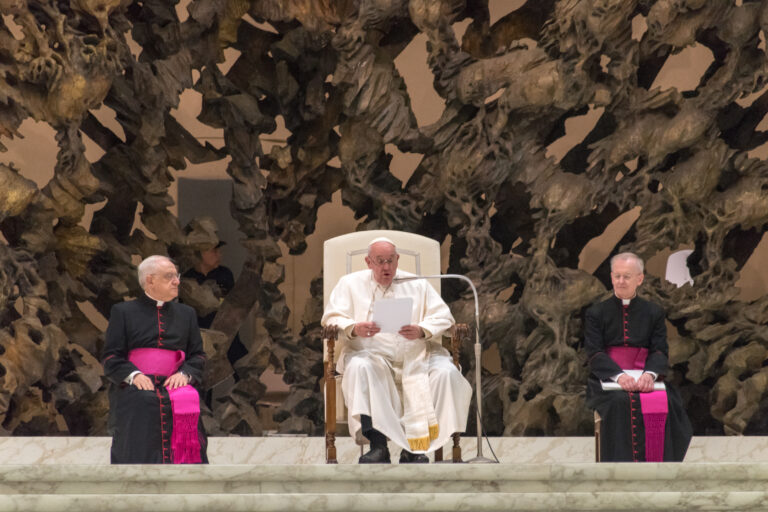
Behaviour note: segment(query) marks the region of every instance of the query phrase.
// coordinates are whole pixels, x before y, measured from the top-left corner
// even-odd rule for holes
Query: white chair
[[[398,268],[419,275],[429,275],[440,274],[440,247],[438,241],[419,235],[405,232],[388,230],[369,230],[342,235],[325,241],[324,248],[323,278],[324,282],[324,305],[327,305],[331,292],[343,275],[367,268],[365,261],[370,241],[379,237],[386,237],[394,242],[400,255]],[[325,326],[323,330],[324,354],[326,463],[337,463],[335,441],[337,423],[347,424],[347,414],[340,383],[342,376],[336,372],[336,359],[342,348],[335,326]],[[468,327],[464,324],[457,324],[451,331],[451,349],[454,362],[458,367],[458,358],[460,341],[468,337]],[[456,432],[453,436],[453,462],[461,462],[460,434]],[[440,294],[440,279],[431,279],[430,283]],[[442,447],[435,452],[435,461],[442,461]]]

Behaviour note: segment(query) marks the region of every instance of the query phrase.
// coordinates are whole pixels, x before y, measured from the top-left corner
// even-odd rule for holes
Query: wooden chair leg
[[[336,380],[334,376],[330,376],[326,381],[326,412],[325,410],[326,418],[325,424],[326,426],[325,438],[326,444],[326,462],[330,464],[337,463],[337,457],[335,444],[336,428],[336,406],[335,402],[336,388]],[[328,366],[330,363],[326,363]]]
[[[334,362],[335,330],[330,330],[324,333],[329,335],[324,337],[327,339],[327,344],[328,356],[324,363],[325,395],[325,431],[326,453],[326,462],[330,464],[338,464],[335,444],[336,430],[336,373],[334,367]]]
[[[450,351],[452,355],[453,362],[457,369],[461,372],[460,359],[460,351],[462,342],[469,338],[469,329],[468,324],[456,324],[452,329],[450,343]],[[452,436],[453,441],[452,452],[452,461],[455,463],[463,463],[460,443],[461,433],[453,433]]]
[[[595,409],[594,414],[594,421],[595,443],[595,450],[596,462],[601,462],[600,444],[601,446],[601,417]]]
[[[434,462],[442,462],[443,460],[443,449],[442,447],[437,449],[434,453]]]
[[[463,462],[462,457],[462,453],[460,443],[460,433],[455,433],[452,435],[453,439],[452,457],[454,463],[459,463]]]

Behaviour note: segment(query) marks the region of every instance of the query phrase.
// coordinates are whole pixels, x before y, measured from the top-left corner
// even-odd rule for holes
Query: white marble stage
[[[108,465],[109,439],[62,437],[0,437],[0,511],[181,511],[188,512],[225,510],[229,512],[252,510],[385,511],[620,510],[768,510],[768,437],[695,437],[684,464],[594,464],[594,439],[585,437],[557,438],[491,438],[491,443],[502,464],[356,465],[359,449],[347,438],[338,439],[340,465],[324,465],[322,437],[210,438],[208,466],[184,466]],[[475,455],[474,437],[462,439],[465,460]]]
[[[254,465],[321,464],[325,462],[323,437],[275,436],[271,437],[213,437],[209,439],[208,455],[211,464],[222,465],[250,464]],[[0,437],[0,464],[109,464],[110,437]],[[595,460],[593,437],[490,437],[490,445],[502,464],[518,464],[589,463]],[[715,437],[694,437],[684,463],[733,462],[768,462],[768,436],[719,436]],[[339,464],[356,464],[361,449],[347,437],[339,437],[336,444]],[[476,455],[476,437],[462,438],[461,446],[464,460],[470,459]],[[483,447],[483,456],[493,458],[486,442]],[[399,447],[390,447],[394,460],[399,454]],[[443,451],[450,457],[450,447]]]

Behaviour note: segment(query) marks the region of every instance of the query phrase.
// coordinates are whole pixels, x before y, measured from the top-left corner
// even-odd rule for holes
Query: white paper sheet
[[[381,332],[390,333],[398,333],[403,326],[410,325],[412,316],[413,302],[413,298],[395,298],[391,299],[380,299],[375,301],[373,305],[372,320],[381,327]]]
[[[601,386],[603,390],[620,390],[622,389],[618,382],[608,381],[601,381]],[[644,370],[623,370],[623,372],[631,376],[637,381],[642,374]],[[653,390],[665,390],[665,386],[663,382],[655,382]]]

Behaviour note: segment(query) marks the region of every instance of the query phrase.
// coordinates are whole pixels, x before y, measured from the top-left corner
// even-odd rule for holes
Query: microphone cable
[[[489,438],[485,430],[482,417],[481,417],[479,412],[476,406],[476,413],[480,422],[481,429],[482,431],[482,435],[485,440],[488,447],[496,463],[500,463],[499,459],[496,455],[489,440]]]

